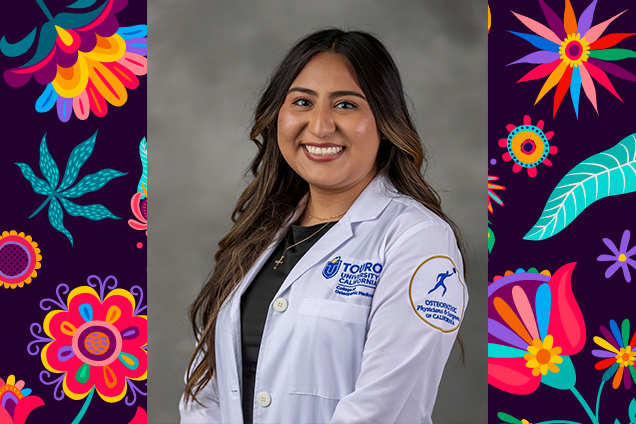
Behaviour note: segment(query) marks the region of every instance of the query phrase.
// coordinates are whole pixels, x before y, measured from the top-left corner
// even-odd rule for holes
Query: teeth
[[[327,155],[333,155],[338,153],[342,151],[343,147],[342,146],[334,147],[329,147],[323,148],[314,146],[306,145],[305,146],[305,147],[309,153],[316,155],[326,156]]]

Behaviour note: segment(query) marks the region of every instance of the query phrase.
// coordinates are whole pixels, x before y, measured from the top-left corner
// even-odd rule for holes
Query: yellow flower
[[[631,346],[628,345],[626,348],[621,348],[619,352],[616,356],[616,361],[620,366],[625,367],[630,366],[628,365],[634,366],[636,354],[636,352],[631,351]]]
[[[559,364],[563,362],[563,360],[559,355],[562,351],[561,347],[553,347],[553,338],[551,335],[547,335],[544,340],[534,339],[532,345],[527,348],[528,352],[523,356],[527,361],[526,366],[532,369],[532,374],[537,377],[539,374],[546,375],[548,370],[554,373],[558,373],[561,370],[554,364]]]
[[[589,43],[577,33],[578,34],[570,34],[561,44],[559,48],[560,57],[565,63],[571,67],[578,67],[582,62],[587,61],[590,51]]]
[[[31,237],[22,232],[12,231],[4,231],[0,236],[0,284],[7,288],[23,287],[25,284],[29,284],[37,275],[37,269],[41,269],[41,263],[42,257],[37,243],[33,241]]]

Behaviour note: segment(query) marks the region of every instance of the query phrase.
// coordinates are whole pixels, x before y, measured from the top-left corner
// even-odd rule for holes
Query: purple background
[[[609,237],[618,247],[625,228],[632,231],[630,247],[636,244],[636,229],[633,224],[636,194],[628,194],[602,199],[587,208],[565,230],[543,241],[527,241],[522,238],[537,221],[552,190],[568,171],[583,160],[615,145],[628,135],[635,133],[636,83],[608,76],[625,105],[595,81],[599,116],[581,89],[578,121],[568,92],[553,120],[554,87],[536,106],[532,106],[546,79],[515,83],[537,65],[527,64],[504,66],[538,49],[509,31],[532,33],[509,10],[528,17],[548,26],[538,1],[518,0],[489,0],[493,23],[489,35],[489,159],[496,158],[496,165],[489,164],[489,174],[500,177],[495,183],[505,186],[506,190],[495,191],[505,203],[503,207],[493,203],[494,213],[488,215],[497,241],[489,258],[489,281],[508,270],[535,267],[540,271],[546,269],[553,273],[566,263],[577,262],[572,279],[572,287],[586,323],[587,336],[584,348],[572,357],[577,376],[576,387],[593,410],[603,371],[596,370],[593,365],[601,359],[592,356],[591,351],[600,348],[593,341],[593,336],[601,336],[599,325],[609,326],[609,319],[615,319],[619,325],[627,317],[631,323],[630,337],[636,329],[634,306],[636,282],[626,283],[621,269],[607,280],[603,274],[612,262],[597,262],[598,255],[611,253],[601,240]],[[489,423],[501,422],[495,414],[505,412],[519,419],[525,418],[532,423],[560,419],[589,424],[590,419],[572,393],[555,389],[542,384],[533,394],[523,396],[508,394],[489,385]],[[529,115],[534,126],[540,118],[545,122],[544,131],[555,131],[550,144],[558,147],[558,154],[547,156],[553,163],[552,168],[540,163],[537,177],[531,179],[524,168],[518,175],[512,172],[512,162],[504,162],[501,157],[505,149],[498,146],[498,139],[507,137],[506,124],[522,125],[524,115]],[[623,423],[629,423],[627,412],[629,403],[636,395],[636,383],[627,391],[622,384],[616,391],[611,387],[612,379],[605,384],[601,397],[599,418],[601,423],[613,423],[616,417]],[[634,2],[598,0],[592,26],[602,22],[627,9]],[[636,11],[629,11],[611,23],[603,34],[636,32]],[[571,0],[577,20],[592,0]],[[562,18],[565,0],[546,0],[547,4]],[[636,50],[636,35],[622,41],[615,47]],[[636,74],[636,59],[614,62]],[[636,279],[636,270],[632,270],[632,278]]]
[[[13,374],[44,401],[45,405],[34,410],[25,423],[71,423],[84,403],[84,399],[76,401],[66,397],[58,402],[52,397],[55,385],[47,386],[40,382],[39,375],[44,368],[39,355],[29,356],[26,345],[34,339],[28,330],[32,322],[42,323],[47,312],[40,309],[39,302],[46,297],[56,299],[55,290],[58,284],[65,283],[72,289],[86,284],[88,275],[96,275],[104,281],[110,274],[117,278],[119,288],[129,289],[136,284],[144,289],[143,307],[146,302],[146,232],[135,230],[128,225],[128,219],[134,219],[130,206],[130,199],[136,191],[142,168],[139,153],[139,142],[146,136],[147,78],[141,75],[139,88],[128,91],[128,102],[120,108],[109,105],[108,113],[103,119],[91,114],[87,120],[81,121],[73,114],[68,123],[61,123],[54,108],[43,115],[35,111],[35,102],[45,88],[33,79],[24,87],[13,88],[0,80],[0,98],[3,102],[1,123],[0,162],[1,200],[0,215],[0,232],[15,230],[31,236],[41,250],[42,260],[38,275],[30,284],[13,290],[0,288],[0,310],[4,320],[0,330],[0,377],[4,379]],[[76,182],[86,175],[108,168],[129,173],[108,182],[102,189],[71,200],[80,205],[101,204],[122,219],[94,221],[64,213],[64,225],[74,238],[73,247],[65,235],[53,228],[48,219],[48,205],[32,218],[27,219],[47,198],[35,193],[14,162],[27,163],[39,178],[43,178],[39,168],[39,148],[43,135],[47,134],[47,146],[62,175],[72,149],[90,137],[98,129],[94,151],[81,169]],[[6,36],[11,43],[20,40],[34,28],[46,22],[46,18],[34,0],[5,2],[0,9],[0,36]],[[146,409],[146,397],[138,395],[134,406],[125,406],[125,398],[113,404],[103,401],[96,392],[81,423],[128,423],[136,413],[137,406]],[[129,5],[116,15],[121,26],[131,26],[146,23],[146,1],[130,1]],[[24,55],[15,59],[0,55],[0,71],[21,65],[33,56],[35,45]],[[48,0],[47,4],[53,16],[75,0],[55,1]],[[135,382],[142,391],[146,392],[145,381]],[[50,381],[61,375],[52,373]],[[143,248],[137,249],[137,242],[143,243]],[[132,396],[130,386],[126,396]]]

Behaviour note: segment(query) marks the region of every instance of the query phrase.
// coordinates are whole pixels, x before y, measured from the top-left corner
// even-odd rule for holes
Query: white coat
[[[451,228],[427,208],[409,197],[398,194],[384,176],[377,176],[364,190],[349,210],[299,261],[286,278],[271,303],[266,320],[256,369],[253,411],[254,423],[429,423],[443,369],[451,350],[468,301],[462,259]],[[235,294],[223,307],[217,320],[215,345],[217,374],[197,397],[206,409],[192,401],[186,408],[181,398],[181,424],[214,423],[243,423],[241,396],[242,365],[241,356],[240,298],[285,233],[285,227],[246,275]],[[305,197],[289,222],[294,222],[305,208]]]

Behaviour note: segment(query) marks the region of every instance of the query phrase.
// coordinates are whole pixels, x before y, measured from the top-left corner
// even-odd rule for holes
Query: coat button
[[[274,301],[274,302],[273,306],[275,310],[279,312],[283,312],[287,309],[288,305],[288,302],[283,298],[279,298]]]
[[[257,395],[257,401],[260,406],[265,407],[269,406],[271,402],[271,398],[269,394],[266,392],[262,392]]]

